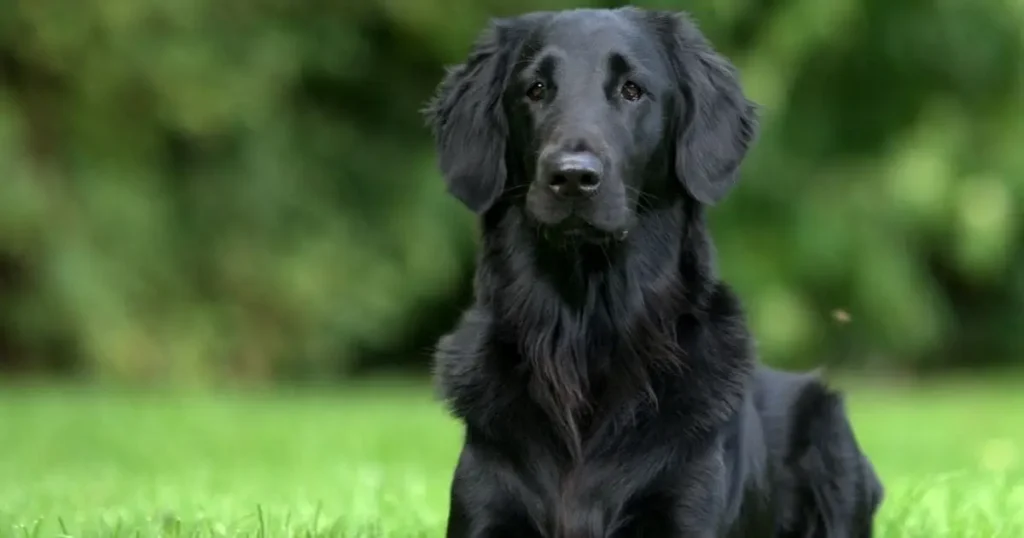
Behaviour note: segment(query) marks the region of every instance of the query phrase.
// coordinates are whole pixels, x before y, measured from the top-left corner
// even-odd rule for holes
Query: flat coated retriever
[[[465,424],[465,438],[451,488],[447,538],[501,538],[870,537],[883,486],[855,439],[840,395],[813,375],[778,372],[758,364],[740,301],[717,275],[704,209],[722,199],[736,182],[741,162],[758,131],[757,107],[744,96],[732,65],[715,52],[687,15],[625,8],[534,13],[492,21],[464,63],[449,70],[425,111],[436,140],[441,170],[451,194],[479,215],[483,238],[475,279],[475,300],[454,330],[439,341],[435,357],[437,382],[454,415]]]

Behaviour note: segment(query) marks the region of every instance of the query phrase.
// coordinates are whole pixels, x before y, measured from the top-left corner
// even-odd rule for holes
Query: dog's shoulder
[[[444,401],[452,415],[464,422],[468,429],[488,435],[506,436],[522,430],[538,418],[539,409],[529,397],[526,371],[509,336],[499,334],[493,317],[486,308],[475,305],[466,310],[454,328],[439,339],[433,354],[433,376],[438,397]]]
[[[465,419],[477,414],[490,415],[500,400],[499,382],[490,367],[486,342],[492,322],[487,310],[472,306],[464,312],[455,328],[438,340],[433,357],[435,387],[439,397],[445,401],[455,416]]]

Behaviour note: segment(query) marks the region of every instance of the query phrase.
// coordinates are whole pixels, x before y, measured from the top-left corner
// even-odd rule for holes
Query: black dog
[[[757,365],[740,302],[716,274],[704,212],[735,184],[740,164],[757,131],[756,107],[744,97],[731,65],[711,48],[692,22],[682,14],[626,9],[534,13],[495,21],[479,39],[466,62],[448,71],[427,111],[450,192],[481,217],[483,241],[475,283],[476,300],[455,330],[440,341],[436,357],[438,382],[455,415],[465,423],[465,442],[452,482],[448,538],[495,538],[870,537],[883,489],[871,465],[859,449],[840,398],[815,377],[773,371]]]

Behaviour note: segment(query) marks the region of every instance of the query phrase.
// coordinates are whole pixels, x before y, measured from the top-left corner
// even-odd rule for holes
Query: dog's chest
[[[611,538],[616,535],[611,532],[622,523],[632,499],[637,493],[637,484],[624,484],[623,476],[628,476],[629,470],[609,462],[598,460],[585,460],[558,466],[552,465],[547,468],[552,474],[545,480],[543,490],[539,492],[542,500],[543,513],[540,518],[545,536],[564,538]]]
[[[528,443],[517,450],[516,480],[532,493],[532,499],[508,499],[513,502],[523,501],[521,508],[527,512],[543,538],[620,538],[634,535],[631,529],[635,522],[645,518],[646,509],[653,502],[669,506],[673,504],[672,497],[677,493],[670,485],[676,482],[677,462],[665,451],[616,450],[607,437],[585,440],[585,448],[591,451],[590,455],[575,459],[559,457],[560,452],[539,444]]]

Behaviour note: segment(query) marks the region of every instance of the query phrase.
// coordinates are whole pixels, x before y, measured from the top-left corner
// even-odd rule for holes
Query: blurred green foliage
[[[186,0],[0,0],[0,365],[12,369],[73,371],[110,379],[199,383],[221,380],[345,374],[358,358],[409,347],[415,326],[438,316],[437,305],[452,307],[466,284],[474,250],[473,217],[445,195],[418,110],[441,77],[442,64],[460,61],[488,16],[597,4],[546,1],[391,0],[366,2]],[[840,360],[889,368],[1024,360],[1024,4],[1014,0],[753,0],[708,2],[643,2],[650,7],[691,10],[713,42],[740,67],[748,93],[764,106],[764,132],[746,167],[743,185],[713,215],[723,271],[743,295],[766,360],[795,367]]]

